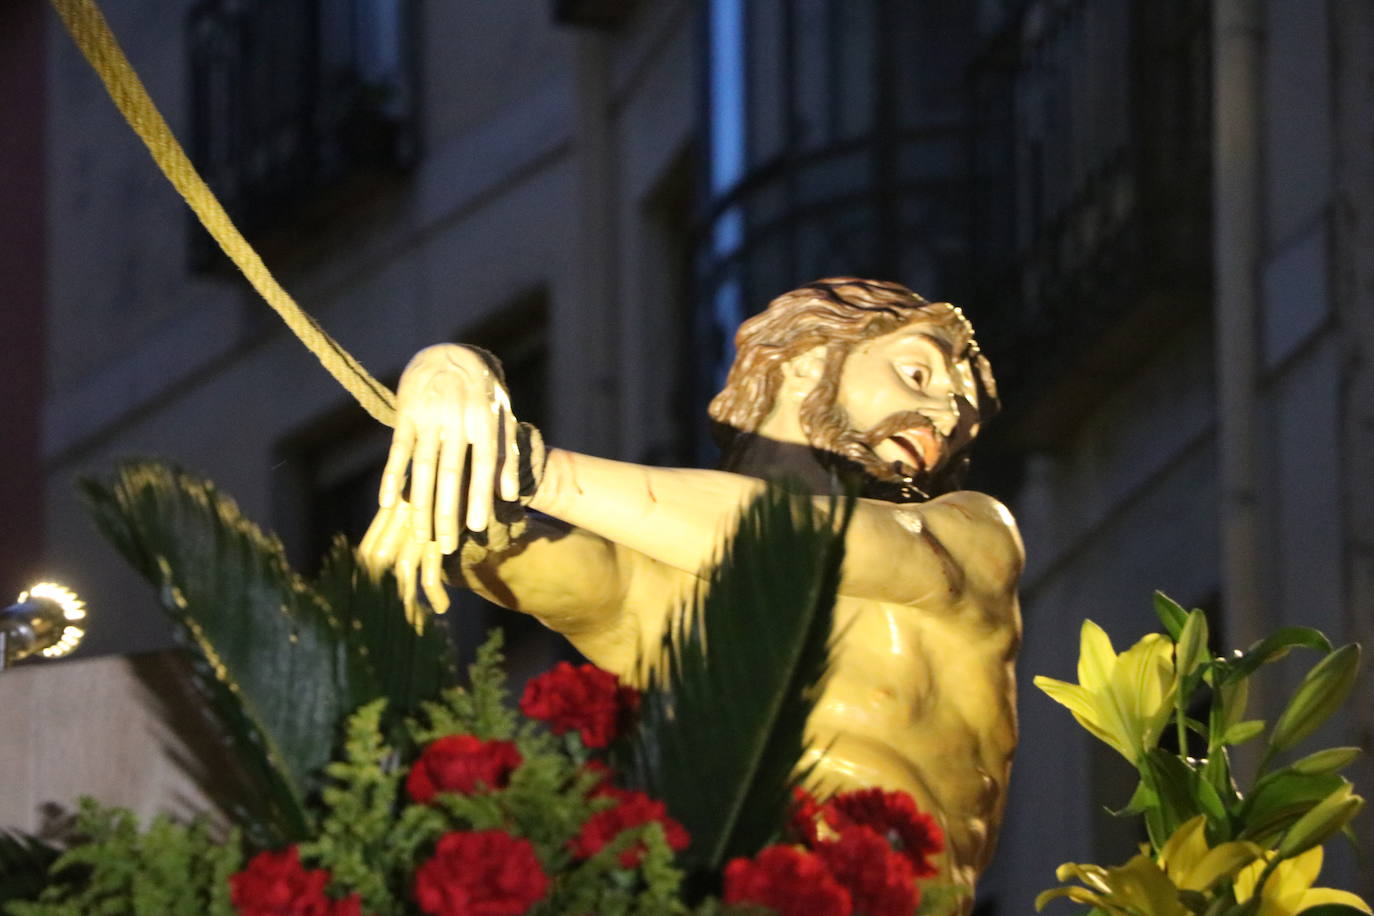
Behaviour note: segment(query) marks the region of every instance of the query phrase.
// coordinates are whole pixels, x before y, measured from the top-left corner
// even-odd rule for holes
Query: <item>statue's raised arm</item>
[[[800,480],[822,499],[840,474],[859,480],[862,496],[850,526],[835,618],[839,639],[831,675],[809,721],[813,783],[823,790],[873,786],[906,791],[941,821],[948,843],[940,878],[972,887],[995,843],[1015,741],[1014,662],[1021,634],[1016,589],[1025,557],[1015,523],[997,499],[958,489],[971,443],[997,407],[995,381],[964,314],[949,303],[929,303],[898,284],[842,278],[813,283],[780,297],[742,326],[736,338],[737,357],[724,389],[710,405],[723,450],[722,471],[647,467],[552,448],[538,480],[519,497],[538,513],[510,545],[448,565],[451,578],[512,609],[532,614],[563,634],[593,661],[625,678],[635,678],[641,657],[653,658],[672,616],[692,594],[742,508],[771,476]],[[380,513],[363,546],[396,568],[413,595],[416,570],[435,609],[446,603],[438,572],[442,559],[518,497],[515,419],[495,370],[478,351],[445,346],[421,351],[400,383],[400,417],[382,488]],[[458,493],[467,461],[472,469],[466,494]],[[408,475],[411,506],[402,509],[402,485]]]

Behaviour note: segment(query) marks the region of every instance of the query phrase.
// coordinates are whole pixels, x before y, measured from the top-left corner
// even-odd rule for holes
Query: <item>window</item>
[[[859,275],[893,279],[940,298],[960,298],[967,282],[967,120],[962,78],[974,48],[974,9],[968,4],[898,4],[869,0],[713,0],[705,6],[704,91],[708,201],[697,238],[695,276],[700,313],[702,362],[708,366],[707,388],[718,387],[734,357],[730,344],[736,325],[774,296],[823,275]]]
[[[412,0],[202,0],[189,17],[192,155],[198,168],[243,231],[251,235],[311,218],[322,219],[321,202],[362,192],[378,178],[408,167],[416,156],[413,8]],[[208,266],[213,243],[198,230],[191,257],[196,267]]]

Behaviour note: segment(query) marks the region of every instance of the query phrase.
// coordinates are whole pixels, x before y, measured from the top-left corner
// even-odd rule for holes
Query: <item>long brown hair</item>
[[[708,405],[716,440],[727,456],[741,435],[752,435],[769,415],[782,381],[782,363],[818,346],[826,346],[823,375],[802,406],[804,428],[811,417],[827,410],[833,403],[844,361],[856,343],[883,335],[922,320],[955,327],[964,339],[964,357],[971,362],[979,391],[977,408],[980,419],[986,420],[998,410],[996,386],[990,367],[974,343],[972,327],[959,309],[947,303],[931,303],[899,283],[844,277],[818,280],[775,298],[764,311],[742,323],[735,337],[737,355],[723,389]]]

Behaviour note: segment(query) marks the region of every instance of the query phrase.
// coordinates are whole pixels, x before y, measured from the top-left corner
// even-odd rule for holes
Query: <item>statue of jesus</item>
[[[957,489],[968,448],[997,405],[995,381],[963,312],[948,303],[930,303],[896,283],[840,278],[817,281],[781,296],[738,329],[736,362],[710,408],[724,453],[721,470],[671,469],[625,463],[552,448],[534,486],[521,493],[515,419],[496,366],[479,350],[456,345],[427,347],[408,364],[398,390],[398,422],[380,490],[381,510],[363,545],[373,563],[396,566],[405,591],[420,585],[436,607],[446,606],[440,564],[459,547],[461,529],[484,531],[498,505],[525,500],[534,511],[519,539],[452,573],[473,590],[502,606],[534,616],[572,642],[589,660],[631,681],[641,654],[656,653],[674,614],[686,604],[746,504],[763,489],[763,478],[786,476],[827,494],[836,468],[860,469],[865,485],[847,533],[833,626],[841,632],[829,679],[808,723],[813,782],[824,791],[874,786],[907,792],[944,827],[947,847],[939,878],[971,889],[990,857],[1000,825],[1016,731],[1013,666],[1021,635],[1016,587],[1025,557],[1016,525],[1004,505],[984,494]]]

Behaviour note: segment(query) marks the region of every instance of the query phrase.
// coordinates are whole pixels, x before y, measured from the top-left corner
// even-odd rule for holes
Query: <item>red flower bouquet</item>
[[[297,847],[293,845],[280,852],[263,852],[254,857],[243,871],[230,876],[231,900],[240,916],[360,916],[360,900],[355,893],[341,900],[331,900],[324,892],[331,878],[327,871],[319,869],[307,870],[301,864]]]
[[[437,916],[520,916],[545,895],[550,883],[529,841],[497,830],[474,832],[453,832],[440,837],[433,857],[420,866],[415,876],[415,897],[423,912]]]
[[[730,904],[752,904],[770,907],[782,916],[848,916],[853,911],[850,893],[841,887],[823,861],[814,854],[792,846],[775,845],[766,848],[752,859],[736,858],[728,864],[724,873],[724,901]]]
[[[838,794],[823,807],[823,816],[830,826],[841,831],[850,826],[869,827],[897,847],[908,859],[917,877],[927,877],[938,873],[932,859],[944,851],[943,833],[934,818],[918,809],[912,797],[904,792],[888,792],[876,787]]]
[[[837,840],[821,842],[816,849],[817,854],[841,886],[849,891],[855,912],[871,916],[911,916],[920,899],[912,867],[906,858],[890,846],[887,840],[868,827],[856,826],[843,830]]]
[[[620,685],[615,675],[589,664],[576,667],[567,662],[560,662],[553,670],[533,679],[528,683],[520,701],[521,711],[527,716],[547,723],[555,734],[561,735],[569,731],[576,731],[587,748],[605,748],[619,736],[624,715],[635,710],[639,694],[632,688]]]
[[[511,773],[522,763],[522,757],[514,742],[497,740],[483,741],[471,735],[451,735],[439,739],[428,745],[412,767],[406,782],[407,791],[413,802],[428,804],[439,791],[467,794],[504,788]]]
[[[598,790],[598,795],[616,798],[619,802],[616,806],[596,813],[584,824],[580,833],[570,844],[570,849],[578,859],[587,859],[599,852],[625,830],[653,822],[661,823],[668,844],[673,850],[680,851],[688,847],[689,837],[682,825],[669,816],[663,803],[652,799],[642,792],[604,787]],[[620,853],[619,863],[626,868],[634,868],[642,859],[645,851],[642,843]]]

